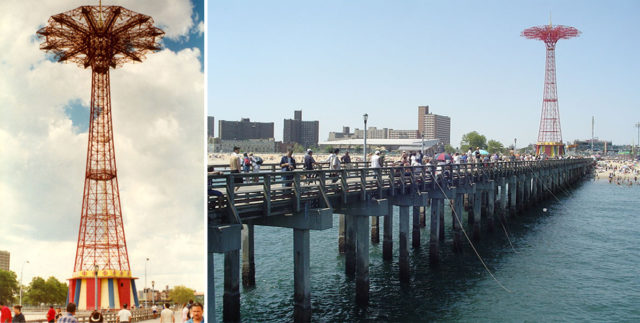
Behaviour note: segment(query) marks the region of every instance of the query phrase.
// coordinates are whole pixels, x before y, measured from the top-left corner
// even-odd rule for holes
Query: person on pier
[[[293,152],[290,148],[286,155],[282,157],[280,163],[281,171],[284,172],[291,172],[296,169],[296,164],[295,160],[292,156]],[[291,187],[292,185],[291,180],[293,179],[293,175],[283,175],[282,177],[284,181],[287,181],[282,185],[286,187]]]
[[[15,323],[25,323],[26,321],[24,315],[23,315],[21,310],[22,308],[22,306],[18,305],[14,305],[13,310],[14,308],[14,314],[13,321]]]
[[[238,174],[240,173],[241,165],[241,159],[239,154],[240,150],[240,148],[236,146],[234,146],[233,151],[230,158],[230,167],[230,172],[233,174]],[[239,184],[243,182],[243,178],[238,176],[234,178],[234,183]],[[238,191],[239,187],[240,186],[236,186],[234,191]]]

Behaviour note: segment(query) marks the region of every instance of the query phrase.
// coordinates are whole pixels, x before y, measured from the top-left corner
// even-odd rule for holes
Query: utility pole
[[[364,140],[363,157],[364,167],[366,167],[367,159],[367,125],[368,115],[366,112],[363,116],[364,124]]]
[[[592,118],[592,130],[591,147],[591,152],[593,155],[594,149],[594,124],[595,120],[593,115]]]

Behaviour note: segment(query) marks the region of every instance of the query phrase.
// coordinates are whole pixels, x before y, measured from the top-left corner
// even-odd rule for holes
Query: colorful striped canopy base
[[[536,146],[536,156],[543,154],[544,154],[548,157],[553,157],[560,156],[564,155],[565,151],[564,150],[564,146],[562,143],[552,142],[539,142]]]
[[[125,303],[130,309],[132,305],[139,306],[137,292],[135,282],[135,278],[131,277],[117,278],[99,278],[97,286],[97,301],[96,298],[96,287],[95,278],[75,278],[69,279],[69,288],[68,292],[67,303],[74,302],[79,310],[110,309],[121,309]]]

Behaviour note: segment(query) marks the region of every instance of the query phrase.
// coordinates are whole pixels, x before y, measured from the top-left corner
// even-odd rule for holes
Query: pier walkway
[[[558,191],[568,189],[592,170],[593,159],[566,159],[560,160],[480,163],[403,167],[364,168],[364,163],[353,163],[349,169],[282,172],[274,171],[277,165],[264,165],[265,172],[230,174],[224,167],[221,174],[209,174],[208,227],[208,318],[215,320],[213,272],[213,253],[224,253],[223,321],[240,321],[240,271],[243,286],[255,286],[254,237],[254,225],[274,226],[293,229],[294,239],[294,320],[299,321],[311,321],[310,262],[310,231],[332,228],[334,213],[340,217],[339,226],[338,251],[345,254],[345,274],[355,278],[356,304],[367,304],[369,297],[369,244],[380,242],[380,216],[383,221],[383,260],[393,262],[393,206],[399,207],[399,252],[397,259],[399,266],[398,280],[408,281],[410,276],[408,251],[410,217],[412,221],[411,241],[414,248],[420,248],[420,228],[430,221],[429,244],[429,262],[436,265],[439,260],[439,251],[444,241],[444,210],[446,205],[452,209],[453,223],[453,249],[460,253],[465,242],[462,230],[463,215],[466,214],[473,240],[480,239],[483,231],[493,231],[496,221],[504,221]],[[209,166],[209,172],[219,171],[221,166]],[[238,177],[242,179],[242,183],[236,183]]]

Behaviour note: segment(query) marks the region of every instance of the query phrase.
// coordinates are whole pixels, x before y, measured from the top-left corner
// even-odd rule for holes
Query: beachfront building
[[[230,140],[222,140],[218,138],[215,138],[209,148],[208,152],[213,153],[217,153],[232,152],[234,146],[240,147],[242,152],[255,152],[264,153],[285,152],[288,146],[279,141],[275,141],[273,138],[267,139]]]
[[[274,138],[274,122],[251,122],[249,118],[243,118],[239,121],[233,121],[219,120],[218,131],[218,137],[222,140],[239,140],[262,139],[270,139]]]
[[[399,130],[389,129],[388,135],[388,139],[419,139],[420,135],[418,130]]]
[[[290,144],[297,143],[305,147],[316,147],[319,140],[319,121],[302,121],[302,110],[296,110],[294,113],[294,119],[284,119],[283,134],[283,143]]]
[[[418,106],[418,132],[426,138],[424,139],[439,139],[442,144],[450,144],[450,118],[451,117],[433,114],[429,112],[429,106]]]
[[[215,118],[212,116],[208,116],[207,119],[207,136],[208,138],[215,137],[214,127],[215,123]]]
[[[0,269],[3,270],[9,271],[10,261],[10,254],[8,251],[0,250]]]
[[[405,151],[420,151],[424,146],[425,153],[430,154],[436,153],[440,147],[438,139],[423,140],[419,139],[371,139],[367,138],[367,151],[370,153],[376,150],[382,150],[390,152]],[[339,148],[343,151],[350,151],[357,152],[362,151],[362,147],[364,143],[364,139],[343,139],[345,140],[340,140],[320,142],[319,145],[321,149],[325,147]]]

